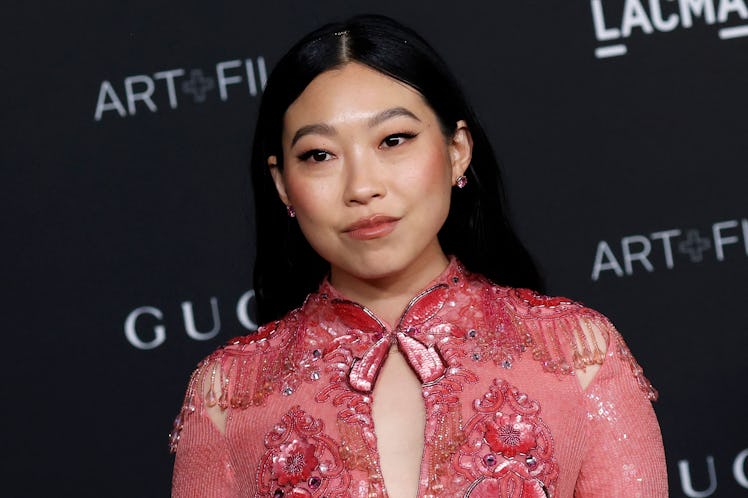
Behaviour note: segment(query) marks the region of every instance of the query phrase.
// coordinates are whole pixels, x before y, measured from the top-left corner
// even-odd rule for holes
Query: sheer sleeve
[[[193,375],[188,388],[183,407],[176,421],[171,437],[171,450],[176,453],[172,482],[172,498],[226,498],[238,496],[233,470],[230,463],[228,442],[225,434],[221,432],[209,415],[203,391],[210,386],[209,372],[216,367],[209,368],[209,363],[205,362],[199,366]]]
[[[620,335],[608,321],[603,321],[604,332],[608,339],[607,350],[603,364],[585,391],[589,437],[575,491],[575,498],[609,497],[614,496],[634,498],[664,498],[668,496],[665,458],[660,429],[651,403],[658,395],[644,376],[641,367],[637,364]]]

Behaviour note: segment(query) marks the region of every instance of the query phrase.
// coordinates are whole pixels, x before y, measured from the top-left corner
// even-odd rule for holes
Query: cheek
[[[436,145],[426,149],[412,167],[408,168],[407,179],[410,184],[418,187],[423,194],[427,193],[437,195],[449,193],[451,185],[451,169],[448,157],[445,151]]]
[[[333,211],[329,209],[330,201],[326,196],[326,189],[304,182],[291,182],[286,185],[290,203],[294,208],[296,215],[296,222],[305,238],[318,254],[324,253],[325,242],[328,232],[328,228],[333,225],[335,221],[332,217]]]
[[[442,144],[433,144],[416,157],[414,157],[410,167],[403,168],[403,181],[400,185],[411,208],[412,219],[416,220],[413,235],[422,238],[430,240],[443,225],[449,213],[451,197],[451,168],[448,157]]]
[[[335,250],[336,244],[331,234],[339,224],[338,216],[339,210],[329,208],[335,204],[335,199],[339,197],[335,187],[324,181],[311,181],[307,178],[294,178],[286,182],[286,187],[289,199],[296,212],[296,222],[305,238],[315,251],[324,259],[328,260]]]
[[[289,201],[293,206],[298,216],[302,218],[316,218],[319,213],[324,213],[329,210],[324,208],[329,205],[333,194],[329,186],[322,182],[313,182],[300,180],[291,176],[286,181],[286,191],[288,195]]]

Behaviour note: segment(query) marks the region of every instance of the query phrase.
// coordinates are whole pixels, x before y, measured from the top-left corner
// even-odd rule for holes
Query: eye
[[[319,149],[313,149],[303,153],[298,156],[298,159],[302,161],[322,162],[330,159],[332,156],[329,152]]]
[[[381,145],[385,148],[390,148],[395,147],[402,144],[416,136],[416,134],[407,132],[401,132],[403,133],[398,133],[387,136],[382,142]]]

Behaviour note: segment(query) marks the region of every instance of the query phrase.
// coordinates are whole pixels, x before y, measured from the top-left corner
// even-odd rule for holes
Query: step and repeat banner
[[[745,0],[626,0],[487,2],[410,1],[224,2],[195,5],[137,1],[125,3],[79,2],[13,3],[4,9],[2,144],[5,213],[3,322],[6,370],[3,441],[7,496],[168,497],[172,463],[166,442],[190,372],[202,357],[232,337],[256,329],[252,283],[254,220],[248,165],[254,121],[267,76],[280,56],[298,37],[322,23],[365,12],[384,13],[414,27],[436,46],[463,84],[496,147],[506,175],[513,218],[522,237],[542,267],[549,293],[569,296],[602,311],[616,323],[662,396],[655,406],[663,428],[672,497],[748,497],[748,192],[748,6]]]

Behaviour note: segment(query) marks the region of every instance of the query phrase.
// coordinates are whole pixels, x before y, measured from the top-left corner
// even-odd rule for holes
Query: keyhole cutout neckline
[[[393,344],[389,353],[381,368],[381,374],[372,394],[372,423],[377,445],[377,459],[384,486],[390,498],[396,498],[417,496],[420,486],[426,438],[426,408],[422,392],[422,384],[408,363],[406,357],[397,351],[397,346]]]

